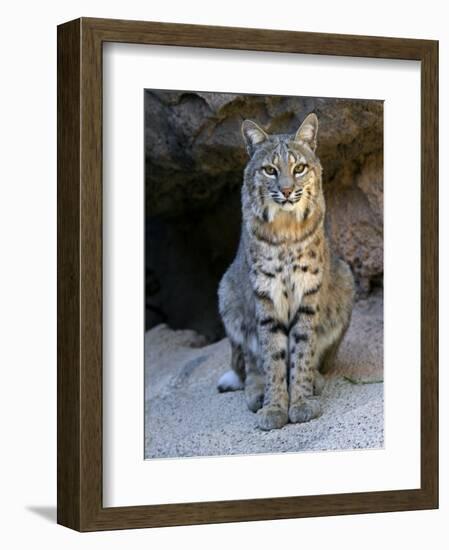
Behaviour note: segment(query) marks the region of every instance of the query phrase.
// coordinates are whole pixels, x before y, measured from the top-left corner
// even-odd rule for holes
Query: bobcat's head
[[[295,135],[269,135],[254,122],[246,119],[242,125],[242,132],[250,158],[245,171],[245,183],[247,187],[252,208],[255,214],[266,222],[272,222],[279,212],[294,214],[298,221],[307,219],[315,210],[323,208],[323,202],[321,186],[321,166],[318,158],[315,154],[317,142],[318,120],[315,114],[311,113],[304,120]]]

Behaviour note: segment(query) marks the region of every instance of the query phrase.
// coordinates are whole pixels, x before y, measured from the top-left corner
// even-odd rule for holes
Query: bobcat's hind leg
[[[245,363],[242,350],[240,346],[231,342],[231,369],[223,374],[219,379],[217,387],[219,392],[235,391],[243,389],[245,377]]]
[[[318,372],[321,374],[326,374],[330,372],[334,366],[335,362],[343,335],[343,334],[338,337],[336,341],[331,344],[327,349],[325,349],[321,357],[318,368]]]
[[[248,407],[252,412],[256,412],[263,406],[264,396],[264,376],[258,367],[256,358],[249,353],[245,359],[246,372],[245,385],[245,396]]]
[[[313,393],[316,397],[322,394],[324,387],[326,383],[325,379],[321,373],[316,369],[314,376]]]

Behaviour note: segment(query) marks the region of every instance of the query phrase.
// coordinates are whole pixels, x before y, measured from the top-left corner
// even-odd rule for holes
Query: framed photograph
[[[438,45],[434,41],[83,18],[58,26],[58,523],[80,531],[151,527],[425,509],[438,507]]]

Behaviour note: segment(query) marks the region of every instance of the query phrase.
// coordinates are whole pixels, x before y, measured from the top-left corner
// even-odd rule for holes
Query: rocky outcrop
[[[359,293],[366,294],[374,286],[381,284],[383,271],[383,107],[380,101],[188,92],[178,92],[146,90],[145,95],[145,157],[147,236],[147,294],[147,326],[168,321],[176,328],[193,328],[207,333],[207,326],[216,323],[209,336],[217,339],[220,331],[215,304],[215,290],[219,279],[234,255],[240,229],[240,191],[243,170],[247,159],[240,132],[241,121],[247,118],[255,120],[270,133],[294,133],[307,113],[314,111],[320,120],[318,154],[322,162],[329,234],[337,251],[350,265],[356,277]],[[199,303],[202,309],[197,323],[184,324]],[[186,310],[185,314],[178,311],[181,291]],[[176,303],[168,303],[178,283]],[[157,244],[151,245],[157,237]]]

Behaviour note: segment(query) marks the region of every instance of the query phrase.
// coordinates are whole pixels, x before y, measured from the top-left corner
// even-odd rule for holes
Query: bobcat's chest
[[[272,302],[278,319],[287,323],[292,319],[301,303],[305,290],[310,286],[308,268],[299,261],[299,255],[293,251],[289,250],[263,269],[258,281],[258,287],[269,296]]]
[[[301,303],[305,288],[305,278],[303,274],[286,269],[273,280],[272,287],[272,297],[275,310],[279,319],[287,323],[291,320]]]

